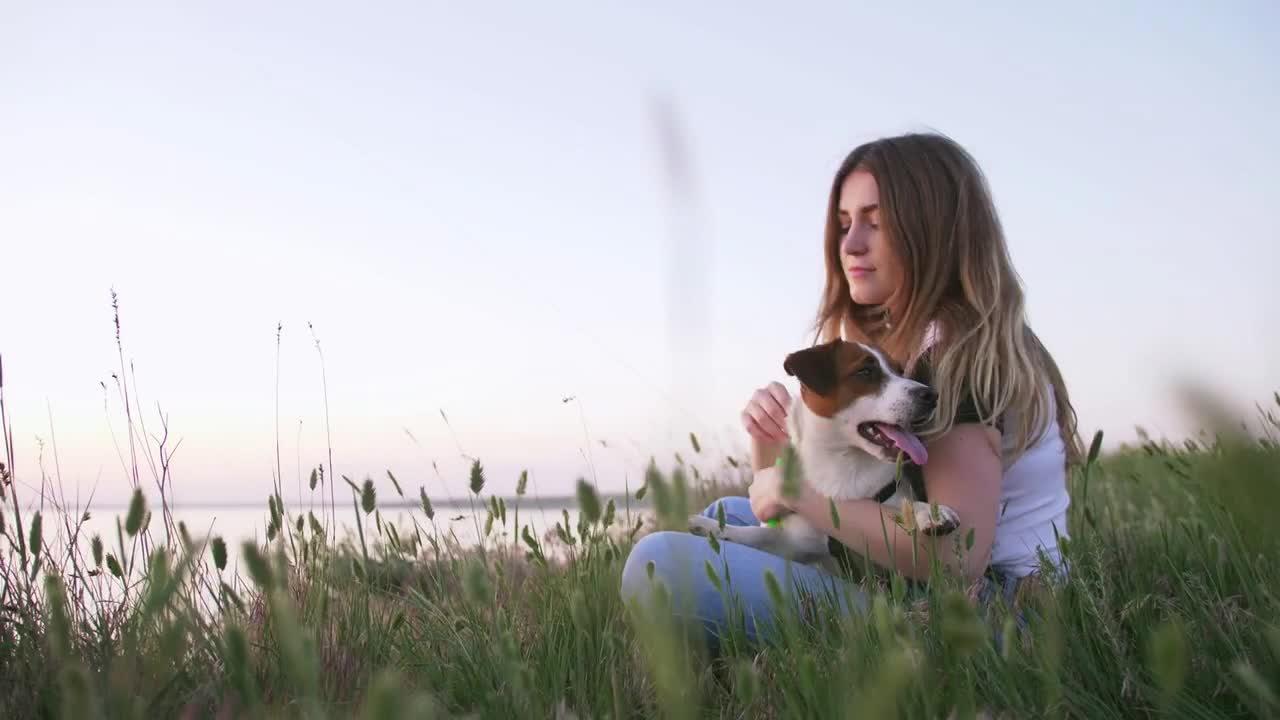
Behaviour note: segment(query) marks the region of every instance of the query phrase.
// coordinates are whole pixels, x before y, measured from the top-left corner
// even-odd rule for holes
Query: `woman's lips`
[[[848,269],[847,274],[851,277],[863,277],[874,271],[874,268],[869,268],[856,266]]]

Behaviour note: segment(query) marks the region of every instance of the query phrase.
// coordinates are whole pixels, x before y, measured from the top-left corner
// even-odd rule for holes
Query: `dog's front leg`
[[[689,517],[690,532],[748,546],[762,551],[803,562],[807,562],[830,554],[825,536],[813,530],[796,515],[788,516],[780,526],[745,526],[727,525],[721,529],[717,520],[699,515]]]
[[[916,526],[926,535],[935,536],[943,536],[952,532],[959,526],[959,518],[957,513],[947,505],[934,505],[926,502],[914,501],[913,506]],[[934,512],[936,507],[936,517]]]
[[[721,529],[718,520],[700,515],[690,515],[689,520],[689,529],[692,534],[703,536],[709,536],[771,552],[784,540],[782,528],[759,525],[754,526],[726,525]]]
[[[913,495],[899,491],[882,503],[896,515],[899,524],[910,530],[917,529],[923,534],[929,536],[944,536],[954,531],[959,525],[959,515],[948,506],[940,504],[936,505],[937,517],[934,516],[934,504],[916,500]],[[911,518],[904,517],[904,513],[909,513]]]

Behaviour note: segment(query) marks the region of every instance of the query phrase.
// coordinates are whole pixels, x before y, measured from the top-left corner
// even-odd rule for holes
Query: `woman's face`
[[[838,219],[843,237],[839,246],[839,254],[852,299],[857,305],[883,305],[902,282],[900,264],[880,226],[880,216],[878,186],[874,177],[867,171],[859,169],[849,174],[842,183],[838,206]]]

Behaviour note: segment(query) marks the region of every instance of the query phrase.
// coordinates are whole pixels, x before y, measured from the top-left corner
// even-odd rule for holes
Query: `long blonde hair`
[[[961,399],[970,392],[984,423],[1001,417],[1015,457],[1036,442],[1050,425],[1053,406],[1070,465],[1083,457],[1075,414],[1058,366],[1025,320],[1023,290],[1008,253],[1004,234],[984,175],[972,157],[953,140],[939,134],[911,134],[877,140],[854,148],[841,165],[832,183],[825,228],[826,283],[814,330],[823,341],[839,338],[876,343],[909,369],[915,364],[928,335],[936,339],[930,351],[930,380],[939,394],[938,409],[924,435],[934,438],[950,430]],[[840,257],[841,230],[838,214],[841,185],[853,170],[869,171],[878,184],[882,229],[902,268],[902,283],[882,306],[867,306],[854,303]]]

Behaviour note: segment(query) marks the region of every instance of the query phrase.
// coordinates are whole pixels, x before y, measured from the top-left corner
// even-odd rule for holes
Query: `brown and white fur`
[[[801,389],[788,414],[788,432],[802,470],[804,483],[822,495],[835,500],[874,498],[895,482],[900,442],[909,444],[922,464],[928,456],[911,430],[926,421],[936,406],[937,394],[932,388],[904,377],[902,371],[877,347],[837,340],[789,354],[783,368],[801,382]],[[829,558],[828,537],[796,514],[789,514],[777,526],[719,526],[717,520],[699,515],[689,517],[690,530],[809,563]],[[884,503],[898,513],[909,501],[915,527],[927,535],[946,535],[958,526],[958,517],[952,509],[940,505],[935,508],[915,496],[910,482],[902,481]],[[886,425],[890,434],[906,439],[897,441],[879,430]]]

